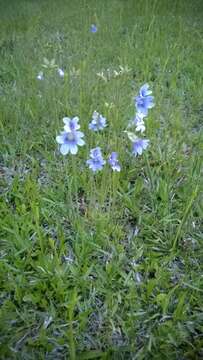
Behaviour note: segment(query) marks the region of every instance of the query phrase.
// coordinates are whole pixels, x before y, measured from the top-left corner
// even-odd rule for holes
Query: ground
[[[203,317],[202,311],[201,238],[201,221],[203,210],[200,194],[201,188],[202,145],[201,126],[203,111],[202,73],[203,55],[203,28],[202,24],[203,6],[202,1],[98,0],[31,0],[1,1],[0,6],[0,187],[1,241],[0,264],[0,359],[7,359],[187,359],[200,359],[203,355],[202,325]],[[134,99],[143,83],[150,83],[156,106],[150,110],[146,123],[146,136],[150,141],[149,147],[138,157],[132,157],[130,141],[125,131],[135,112]],[[62,129],[64,116],[78,116],[85,136],[86,145],[80,148],[77,155],[61,155],[55,138]],[[110,151],[117,151],[122,168],[120,173],[113,172],[107,164],[101,172],[93,174],[86,164],[90,149],[99,145],[106,157]],[[99,133],[92,133],[87,126],[95,109],[106,117],[108,126]],[[64,70],[65,76],[61,78],[57,72],[58,67]],[[91,33],[91,24],[97,25],[97,32]],[[45,76],[42,80],[36,79],[41,70]],[[116,77],[115,71],[120,72],[122,66],[125,70]]]

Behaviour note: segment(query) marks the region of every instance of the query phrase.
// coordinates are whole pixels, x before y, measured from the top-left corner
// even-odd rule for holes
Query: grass
[[[203,213],[201,198],[201,181],[202,149],[201,122],[203,110],[201,81],[203,57],[202,49],[203,33],[202,22],[203,8],[200,0],[193,1],[77,0],[4,1],[0,0],[0,55],[0,172],[1,202],[0,303],[0,359],[199,359],[203,356],[202,323],[202,292],[201,257],[202,245],[201,220]],[[147,136],[150,140],[150,146],[143,156],[134,159],[130,154],[129,142],[124,131],[134,112],[133,98],[144,82],[149,82],[157,105],[150,111],[147,121]],[[62,117],[79,115],[82,130],[86,135],[86,144],[75,157],[60,155],[55,139],[62,127]],[[119,152],[122,169],[120,174],[112,173],[108,166],[96,176],[92,175],[85,164],[90,148],[100,145],[105,155],[113,150]],[[88,129],[88,123],[95,108],[107,117],[108,126],[101,134],[93,135]],[[36,77],[42,66],[44,57],[50,60],[54,58],[57,65],[63,68],[66,74],[64,80],[57,76],[56,70],[44,69],[45,79],[39,82]],[[95,74],[102,71],[119,69],[119,65],[128,67],[132,71],[105,82]],[[98,24],[98,33],[92,34],[89,30],[91,23]]]

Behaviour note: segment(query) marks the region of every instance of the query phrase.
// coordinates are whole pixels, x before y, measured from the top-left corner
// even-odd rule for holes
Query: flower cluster
[[[56,138],[57,143],[60,145],[60,152],[64,155],[70,153],[74,155],[78,153],[78,146],[82,146],[85,145],[84,137],[84,133],[80,131],[79,118],[77,117],[69,118],[64,116],[63,120],[64,124],[64,130]],[[154,99],[151,95],[152,91],[148,89],[150,85],[146,84],[140,88],[139,95],[135,99],[136,114],[133,120],[128,127],[135,127],[135,131],[143,133],[145,132],[145,119],[148,113],[148,109],[151,109],[154,105]],[[118,153],[113,151],[107,158],[107,161],[103,157],[101,147],[97,147],[90,150],[89,159],[85,162],[93,172],[101,171],[107,162],[111,167],[113,171],[120,172],[121,170],[121,166],[118,159]],[[144,150],[148,147],[149,143],[148,139],[138,137],[134,132],[129,131],[125,131],[132,143],[132,153],[134,156],[141,155]],[[96,111],[94,111],[88,129],[94,132],[102,131],[107,126],[107,122],[105,117]]]
[[[71,118],[65,117],[63,118],[64,126],[64,130],[56,138],[57,143],[60,145],[60,151],[62,155],[66,155],[70,152],[73,155],[77,154],[78,150],[78,146],[82,146],[86,143],[83,139],[85,133],[78,131],[80,128],[79,121],[78,117]],[[90,159],[87,160],[86,163],[93,172],[96,172],[102,169],[106,162],[103,157],[100,147],[96,147],[90,151]],[[106,125],[106,119],[102,115],[95,111],[94,110],[93,116],[93,120],[90,122],[89,127],[90,130],[95,131],[102,130]],[[108,158],[108,162],[111,167],[113,171],[120,171],[121,167],[118,160],[118,155],[116,152],[112,152]]]
[[[145,84],[140,88],[139,95],[135,97],[135,100],[136,114],[133,120],[129,125],[130,127],[134,126],[135,127],[135,131],[138,132],[144,133],[145,129],[146,129],[144,121],[148,114],[148,110],[154,107],[154,98],[155,97],[151,96],[152,92],[149,88],[149,84]],[[149,143],[149,139],[144,139],[137,137],[134,133],[127,131],[128,136],[129,138],[132,142],[132,152],[135,156],[140,155],[142,154],[143,150],[144,150],[148,147]]]
[[[93,148],[95,149],[90,150],[90,160],[89,158],[86,162],[89,167],[93,172],[98,172],[96,171],[102,170],[103,166],[106,164],[106,160],[103,159],[103,156],[100,147]],[[118,155],[116,152],[112,152],[109,156],[108,158],[108,162],[114,172],[115,171],[120,172],[121,168],[121,167],[118,160]]]

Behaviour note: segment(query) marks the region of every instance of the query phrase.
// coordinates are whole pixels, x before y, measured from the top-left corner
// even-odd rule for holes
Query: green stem
[[[67,191],[67,195],[69,207],[70,215],[72,215],[73,204],[72,193],[72,176],[70,176],[70,167],[69,163],[67,159],[65,159],[65,165],[64,163],[65,169],[66,179],[67,189],[66,187]]]
[[[70,325],[69,338],[70,354],[70,360],[75,360],[76,358],[75,344],[74,340],[73,331],[72,322],[72,318],[71,314],[69,314],[70,320]]]
[[[154,185],[152,173],[148,158],[147,154],[145,154],[145,158],[147,166],[148,174],[150,180],[152,192],[154,189]]]
[[[116,200],[117,184],[117,178],[119,175],[114,172],[113,171],[112,178],[112,211],[114,212]]]
[[[154,202],[153,193],[155,189],[153,178],[153,177],[151,169],[148,158],[148,156],[146,153],[144,156],[146,161],[148,176],[150,180],[151,188],[150,194],[152,205],[153,212],[155,210],[155,206]]]
[[[76,205],[76,208],[78,212],[79,206],[78,193],[77,178],[78,174],[76,172],[75,160],[73,156],[72,157],[72,179],[73,185],[72,198],[74,197]]]
[[[75,360],[76,358],[76,349],[75,344],[73,327],[74,313],[74,308],[78,301],[77,294],[76,290],[75,289],[70,293],[69,298],[68,316],[69,324],[69,329],[68,333],[69,343],[70,356],[70,360]]]
[[[90,179],[90,202],[89,200],[90,205],[90,209],[94,207],[95,207],[96,200],[95,196],[96,192],[95,178],[93,174],[91,174]]]

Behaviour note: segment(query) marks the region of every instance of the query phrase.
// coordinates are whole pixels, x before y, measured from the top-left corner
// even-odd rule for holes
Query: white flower
[[[42,71],[40,71],[37,76],[38,81],[39,80],[43,80],[44,79],[44,75]]]
[[[145,130],[145,127],[144,120],[143,120],[145,116],[143,113],[140,113],[138,112],[135,117],[134,119],[134,123],[136,127],[136,131],[139,132],[139,130],[142,134]]]
[[[61,68],[58,68],[57,70],[60,77],[64,77],[65,73],[64,72]]]
[[[142,134],[145,130],[145,126],[143,120],[139,121],[136,125],[136,131],[139,132],[139,130]]]

